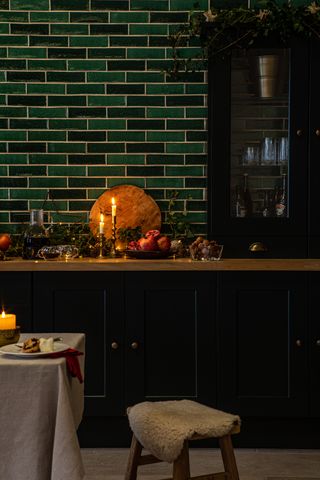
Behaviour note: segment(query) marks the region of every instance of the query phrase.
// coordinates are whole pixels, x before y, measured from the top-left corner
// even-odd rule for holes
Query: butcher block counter
[[[192,399],[241,416],[242,422],[241,432],[235,440],[235,445],[251,448],[320,448],[320,307],[320,259],[223,259],[209,262],[195,261],[187,258],[146,260],[126,259],[84,259],[62,261],[9,259],[0,263],[0,299],[7,312],[15,313],[22,332],[78,332],[86,334],[85,411],[79,434],[81,447],[129,447],[130,431],[126,414],[127,407],[141,401]]]
[[[150,260],[146,259],[141,260],[121,258],[113,259],[109,258],[101,259],[89,259],[89,258],[65,260],[23,260],[18,258],[10,259],[10,258],[5,261],[0,261],[0,271],[196,271],[285,271],[320,271],[320,259],[238,259],[234,258],[230,259],[222,259],[219,261],[194,261],[189,258],[165,259]]]

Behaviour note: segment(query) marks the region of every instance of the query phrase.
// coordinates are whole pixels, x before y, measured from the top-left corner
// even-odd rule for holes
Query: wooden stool
[[[239,480],[239,476],[232,443],[231,436],[232,435],[240,432],[240,425],[235,425],[230,434],[218,438],[221,453],[224,466],[224,471],[219,473],[215,473],[193,477],[190,477],[189,454],[188,441],[184,442],[183,448],[178,458],[173,463],[173,474],[172,478],[164,480],[187,480],[191,479],[198,480]],[[126,472],[125,476],[125,480],[137,480],[137,470],[139,466],[149,464],[163,462],[151,454],[142,455],[142,449],[144,448],[139,442],[133,434]],[[200,440],[208,438],[195,435],[189,440]]]

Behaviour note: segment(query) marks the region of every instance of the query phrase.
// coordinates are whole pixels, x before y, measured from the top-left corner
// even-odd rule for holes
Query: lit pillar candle
[[[6,314],[3,310],[0,319],[0,330],[4,330],[15,329],[16,327],[16,315],[12,314]]]
[[[99,233],[102,234],[104,233],[104,217],[102,213],[100,215],[99,229]]]
[[[113,229],[115,227],[116,217],[116,210],[117,206],[116,206],[114,197],[113,196],[111,200],[112,206],[112,225]]]

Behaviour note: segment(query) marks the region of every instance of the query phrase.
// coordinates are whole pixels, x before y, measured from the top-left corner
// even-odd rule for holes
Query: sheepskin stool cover
[[[240,417],[235,415],[218,410],[190,400],[177,400],[175,401],[143,402],[128,408],[128,418],[130,426],[135,436],[143,447],[160,460],[171,463],[180,455],[185,440],[190,440],[195,433],[206,438],[219,437],[229,434],[235,425],[240,425]]]

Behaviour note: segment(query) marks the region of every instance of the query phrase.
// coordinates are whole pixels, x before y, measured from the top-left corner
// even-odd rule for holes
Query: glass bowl
[[[189,248],[190,254],[190,256],[192,260],[203,261],[219,261],[221,258],[223,250],[224,245],[217,245],[219,244],[212,245],[208,244],[210,245],[203,246],[202,248]]]
[[[78,248],[72,245],[57,245],[55,246],[44,246],[40,248],[37,254],[38,257],[47,260],[61,258],[65,259],[65,260],[77,257],[79,254]]]

